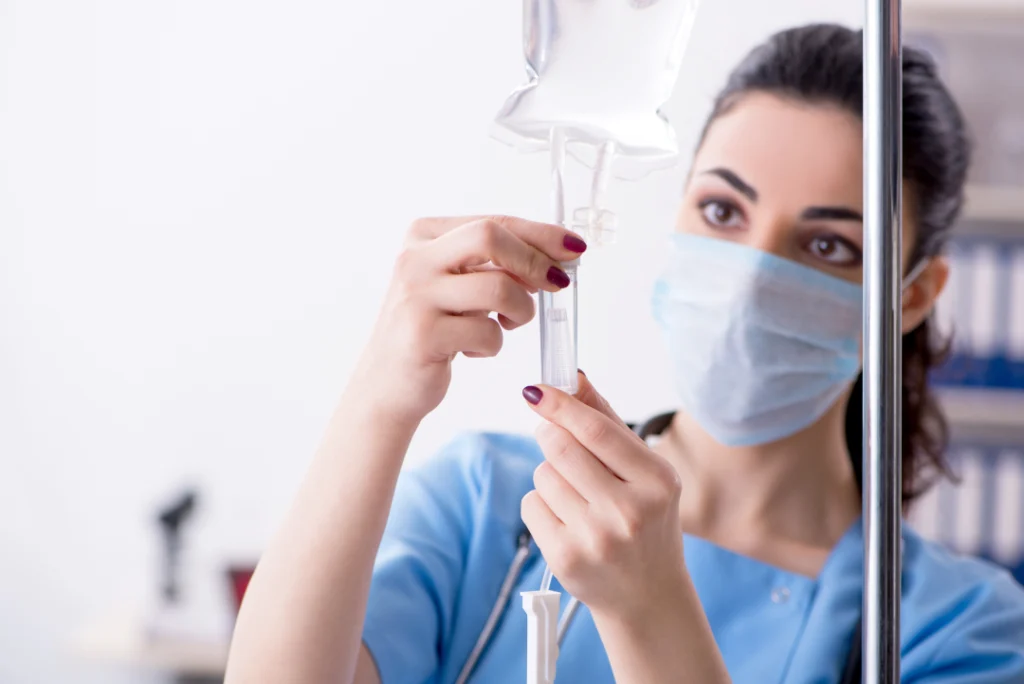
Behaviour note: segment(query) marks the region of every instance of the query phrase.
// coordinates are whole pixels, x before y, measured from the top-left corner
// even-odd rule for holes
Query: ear
[[[949,265],[946,257],[938,256],[932,259],[903,293],[902,300],[902,333],[907,334],[921,325],[934,309],[936,301],[941,294],[947,282],[949,273]]]

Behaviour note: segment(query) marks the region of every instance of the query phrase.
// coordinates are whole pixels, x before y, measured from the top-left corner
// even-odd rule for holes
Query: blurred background
[[[544,219],[548,195],[547,157],[519,155],[488,138],[489,124],[510,90],[523,82],[520,0],[374,3],[308,0],[283,3],[260,0],[0,0],[0,684],[219,681],[238,595],[264,544],[281,518],[370,329],[405,228],[415,216],[499,211]],[[938,376],[954,427],[953,457],[963,482],[937,488],[913,513],[914,525],[957,550],[985,555],[1024,575],[1024,85],[1015,66],[1024,63],[1024,0],[904,0],[907,39],[932,51],[967,113],[978,149],[966,215],[952,250],[954,277],[940,315],[958,334],[954,357]],[[861,25],[861,0],[704,0],[675,95],[664,111],[680,131],[681,165],[633,184],[614,182],[607,202],[620,218],[619,244],[588,253],[581,275],[580,364],[622,415],[639,420],[674,403],[662,370],[667,358],[648,311],[649,291],[699,128],[728,71],[753,44],[783,27],[819,20]],[[423,459],[462,429],[533,430],[534,416],[522,406],[519,389],[539,376],[537,328],[511,334],[498,360],[459,362],[449,397],[418,432],[409,460]],[[570,190],[582,193],[589,175],[570,165]]]

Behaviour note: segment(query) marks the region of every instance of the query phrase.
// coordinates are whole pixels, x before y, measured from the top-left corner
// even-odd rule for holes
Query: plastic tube
[[[577,350],[576,343],[577,321],[577,272],[575,266],[562,266],[569,277],[571,284],[559,292],[541,292],[540,297],[542,363],[542,382],[570,394],[575,394],[578,389],[577,374]]]
[[[550,591],[550,587],[553,579],[553,574],[549,566],[545,565],[545,568],[543,573],[540,587],[540,591]]]
[[[577,270],[579,260],[562,263],[563,270],[569,275],[570,285],[557,292],[542,291],[539,296],[539,305],[541,340],[541,375],[543,383],[574,395],[578,389],[577,374]],[[563,130],[555,128],[551,134],[552,200],[553,221],[559,225],[565,226],[564,174],[565,156],[565,136]]]
[[[588,244],[598,246],[614,244],[616,240],[617,216],[603,207],[616,153],[616,144],[612,141],[607,141],[599,147],[594,168],[591,184],[589,205],[575,210],[573,214],[573,229],[584,235]]]

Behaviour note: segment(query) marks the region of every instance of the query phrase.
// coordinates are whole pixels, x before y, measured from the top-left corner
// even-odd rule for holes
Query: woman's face
[[[695,159],[676,230],[734,241],[807,265],[851,282],[862,282],[863,223],[862,188],[862,129],[860,119],[834,106],[802,103],[763,93],[751,93],[740,98],[729,111],[713,122]],[[912,218],[904,211],[904,258],[912,247],[914,230]],[[905,192],[908,207],[912,198]]]

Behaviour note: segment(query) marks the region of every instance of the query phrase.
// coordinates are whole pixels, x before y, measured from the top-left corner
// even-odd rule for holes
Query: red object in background
[[[244,595],[255,569],[254,567],[249,567],[231,566],[227,571],[232,590],[236,615],[240,608]]]

